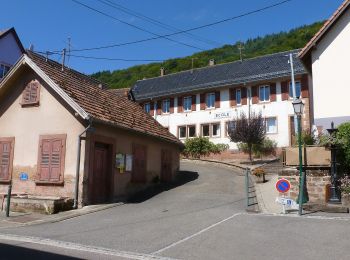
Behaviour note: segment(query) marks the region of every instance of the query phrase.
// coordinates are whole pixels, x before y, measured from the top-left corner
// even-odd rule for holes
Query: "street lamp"
[[[302,136],[301,121],[301,117],[303,113],[304,109],[304,104],[301,99],[297,99],[292,102],[295,115],[297,116],[298,132],[298,136],[299,156],[299,193],[298,197],[299,211],[299,215],[302,215],[302,204],[307,202],[307,199],[304,193],[305,183],[305,173],[303,173],[302,164],[303,164],[302,159],[302,139],[301,134]]]

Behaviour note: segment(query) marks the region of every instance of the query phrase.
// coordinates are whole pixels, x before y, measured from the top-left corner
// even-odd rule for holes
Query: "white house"
[[[9,70],[11,66],[15,64],[15,63],[21,56],[25,51],[14,28],[9,29],[0,31],[0,79],[4,77],[4,76]]]
[[[346,0],[336,11],[299,54],[299,56],[307,68],[311,72],[312,82],[312,86],[310,92],[312,93],[311,106],[314,116],[313,125],[325,128],[330,128],[332,120],[337,125],[346,121],[350,121],[350,110],[348,102],[350,94],[350,47],[350,0]]]
[[[293,50],[230,63],[215,65],[211,62],[208,67],[175,73],[154,78],[137,81],[131,89],[131,93],[135,100],[143,106],[146,111],[156,118],[158,122],[183,141],[190,137],[201,136],[209,137],[212,142],[229,144],[231,149],[235,149],[236,145],[230,141],[227,132],[227,123],[238,117],[243,110],[247,114],[249,110],[261,113],[266,120],[266,130],[268,138],[276,141],[279,147],[290,146],[295,135],[292,102],[290,86],[291,73],[288,54],[292,53],[295,57],[295,69],[297,85],[297,95],[302,97],[306,106],[303,118],[303,129],[310,129],[309,93],[308,89],[309,79],[306,71],[300,60],[296,56],[299,50]]]

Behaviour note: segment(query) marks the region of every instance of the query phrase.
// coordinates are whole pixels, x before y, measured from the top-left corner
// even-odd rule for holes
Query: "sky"
[[[182,30],[200,26],[238,15],[280,2],[283,0],[248,0],[244,1],[232,0],[177,0],[173,1],[157,0],[10,0],[1,0],[0,30],[14,26],[25,48],[33,45],[35,51],[58,51],[69,47],[70,40],[71,55],[105,58],[133,60],[132,61],[100,60],[71,57],[67,58],[67,65],[87,74],[105,70],[115,70],[150,62],[138,60],[162,60],[190,55],[201,50],[206,50],[272,33],[289,30],[300,26],[329,18],[343,0],[292,0],[280,6],[238,19],[193,31],[191,35],[185,34],[169,36],[170,40],[163,38],[140,43],[99,50],[79,52],[72,50],[130,42],[167,34],[174,32],[141,19],[130,14],[130,10],[166,24]],[[76,1],[104,13],[104,15],[79,4]],[[63,57],[59,55],[51,55],[52,59],[59,60]],[[122,12],[119,7],[126,8],[129,13]],[[149,31],[142,31],[134,27]]]

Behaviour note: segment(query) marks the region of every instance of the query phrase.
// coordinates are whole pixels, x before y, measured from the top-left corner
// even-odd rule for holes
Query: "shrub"
[[[217,154],[221,153],[229,148],[229,146],[225,144],[215,144],[209,141],[209,138],[203,137],[198,137],[194,138],[188,139],[185,142],[185,148],[183,152],[184,157],[200,158],[200,156],[207,156],[212,153]]]
[[[276,153],[277,143],[271,139],[265,138],[261,144],[254,144],[252,147],[252,151],[255,157],[259,157],[271,155],[276,155]],[[244,143],[238,143],[237,145],[239,150],[245,153],[249,153],[248,145]]]
[[[336,142],[337,144],[340,148],[337,161],[339,162],[343,162],[343,166],[344,170],[349,170],[350,168],[350,122],[346,123],[344,123],[340,125],[339,125],[337,134],[336,135]]]
[[[302,131],[301,137],[302,141],[302,144],[307,145],[314,145],[318,142],[317,141],[315,138],[310,132],[306,130],[307,131]],[[297,133],[295,140],[294,145],[298,145],[298,135]]]
[[[347,175],[344,176],[344,177],[340,179],[340,187],[342,194],[350,194],[350,177]]]

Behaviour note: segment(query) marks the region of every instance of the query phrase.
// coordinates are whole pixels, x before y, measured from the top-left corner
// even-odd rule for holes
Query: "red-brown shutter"
[[[0,180],[9,180],[10,170],[11,149],[11,142],[0,142]]]
[[[255,104],[259,103],[258,88],[258,86],[253,86],[252,89],[252,103]]]
[[[53,136],[54,137],[44,137],[40,139],[39,154],[38,177],[39,181],[46,182],[58,182],[63,180],[62,175],[63,173],[65,153],[65,137],[61,136],[57,137]]]
[[[154,103],[152,102],[150,102],[150,110],[149,114],[152,116],[154,116]]]
[[[40,86],[38,81],[31,81],[31,82],[27,84],[23,92],[22,99],[22,103],[23,105],[30,104],[37,104],[38,101],[39,103],[39,98],[40,92],[39,94]]]
[[[220,99],[220,91],[216,91],[215,94],[215,108],[220,108],[220,102],[221,104]]]
[[[284,81],[282,82],[281,83],[281,88],[282,96],[282,100],[284,101],[289,99],[289,83],[288,81]]]
[[[243,87],[241,89],[241,96],[242,102],[241,100],[242,105],[247,105],[247,88]]]
[[[170,98],[170,113],[174,113],[174,98]]]
[[[192,105],[191,109],[192,111],[196,111],[196,95],[192,95]]]
[[[161,107],[162,103],[161,101],[158,101],[156,102],[157,106],[157,115],[161,115],[162,109]]]
[[[183,111],[183,97],[178,97],[178,104],[177,105],[178,109],[178,113],[184,112]]]
[[[50,168],[51,148],[51,141],[49,140],[42,140],[40,146],[40,156],[39,175],[39,180],[42,181],[49,181],[50,177]]]
[[[270,101],[272,102],[276,101],[276,83],[271,83],[270,86]]]
[[[301,94],[302,98],[308,98],[309,96],[308,78],[308,75],[303,75],[301,81]]]
[[[231,89],[229,90],[230,94],[230,103],[231,107],[233,107],[237,105],[236,98],[236,88]]]
[[[50,168],[50,181],[59,181],[62,169],[61,170],[62,151],[63,147],[62,140],[59,139],[55,140],[55,139],[51,141],[51,149]]]
[[[206,108],[206,99],[205,101],[206,97],[206,95],[207,94],[204,93],[200,94],[200,110],[205,110]]]

